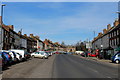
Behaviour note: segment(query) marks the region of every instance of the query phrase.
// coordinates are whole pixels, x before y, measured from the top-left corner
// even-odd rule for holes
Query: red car
[[[56,54],[59,54],[59,52],[56,52]]]
[[[88,53],[88,56],[92,57],[96,57],[96,54],[92,53]]]

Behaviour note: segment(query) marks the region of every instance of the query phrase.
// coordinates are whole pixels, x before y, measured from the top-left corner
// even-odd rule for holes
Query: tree
[[[87,42],[84,41],[82,42],[77,42],[76,46],[76,50],[79,51],[86,51],[86,47],[85,43]]]
[[[61,45],[65,46],[65,42],[63,40],[61,44]]]

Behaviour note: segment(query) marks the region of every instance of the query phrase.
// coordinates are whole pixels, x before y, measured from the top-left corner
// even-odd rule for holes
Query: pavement
[[[115,65],[120,65],[120,64],[113,63],[111,60],[103,59],[99,59],[96,57],[86,57],[78,56],[81,58],[85,58],[89,60],[92,60],[102,62],[109,63]]]
[[[4,69],[2,77],[5,78],[106,78],[110,79],[114,78],[118,78],[118,65],[112,65],[109,63],[96,61],[94,60],[83,58],[79,56],[73,55],[57,54],[50,57],[48,58],[50,59],[42,59],[36,58],[20,63],[13,65],[9,67],[5,70]]]

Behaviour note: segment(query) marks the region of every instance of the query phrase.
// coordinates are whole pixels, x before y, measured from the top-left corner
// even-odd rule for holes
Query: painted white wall
[[[2,50],[3,44],[3,29],[0,25],[0,50]]]
[[[41,41],[37,40],[37,48],[40,47],[39,50],[43,50],[44,45]]]

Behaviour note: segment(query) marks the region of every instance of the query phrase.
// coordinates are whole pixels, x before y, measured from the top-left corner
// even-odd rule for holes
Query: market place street
[[[93,60],[89,60],[85,58],[81,58],[80,56],[76,55],[71,55],[59,54],[55,54],[48,59],[44,59],[34,58],[24,62],[16,64],[11,66],[7,69],[3,71],[3,78],[118,78],[118,64],[111,63],[99,62]]]

